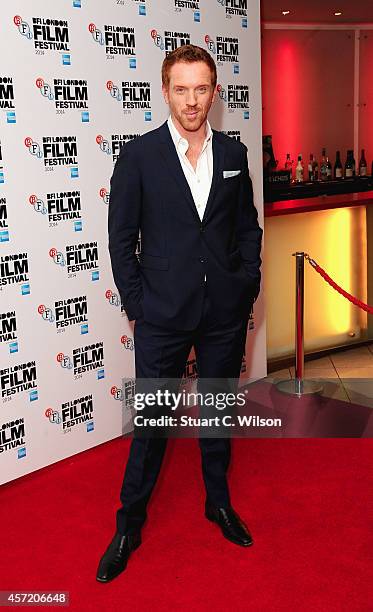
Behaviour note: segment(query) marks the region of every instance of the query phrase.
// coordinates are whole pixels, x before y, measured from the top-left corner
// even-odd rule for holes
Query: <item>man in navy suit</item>
[[[169,54],[162,64],[162,91],[170,112],[168,120],[160,126],[123,146],[112,175],[109,208],[109,248],[114,278],[129,320],[134,320],[135,366],[137,379],[181,379],[190,350],[194,346],[199,380],[238,380],[245,346],[248,318],[260,289],[260,258],[262,231],[259,225],[248,168],[247,146],[211,128],[206,117],[218,91],[215,61],[203,48],[186,44]],[[122,504],[117,513],[117,531],[99,563],[96,579],[101,582],[109,582],[124,570],[130,555],[141,543],[141,529],[146,517],[146,507],[157,479],[166,447],[167,437],[135,435],[132,441],[120,496]],[[252,538],[246,526],[232,507],[226,474],[230,458],[230,438],[222,436],[199,438],[206,496],[205,517],[217,523],[226,538],[242,547],[252,545]],[[140,229],[141,235],[141,253],[138,260],[135,252]]]

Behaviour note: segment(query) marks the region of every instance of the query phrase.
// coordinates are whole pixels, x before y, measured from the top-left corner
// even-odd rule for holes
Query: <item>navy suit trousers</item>
[[[194,346],[198,375],[199,379],[220,379],[229,378],[238,381],[245,347],[249,310],[246,316],[238,315],[237,319],[223,324],[216,322],[209,297],[207,280],[204,285],[204,298],[200,321],[194,330],[171,330],[148,322],[141,317],[135,321],[134,335],[136,379],[161,378],[181,379],[192,346]],[[117,510],[117,529],[122,534],[132,533],[141,528],[146,518],[146,508],[160,470],[167,444],[167,437],[133,437],[120,494],[121,507]],[[201,454],[202,471],[207,498],[214,506],[225,507],[230,505],[230,498],[227,480],[227,470],[230,462],[231,446],[230,437],[198,437]]]

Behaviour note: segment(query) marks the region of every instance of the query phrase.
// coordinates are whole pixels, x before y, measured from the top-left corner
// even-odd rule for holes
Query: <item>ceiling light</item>
[[[289,14],[291,12],[287,10],[288,11],[282,11],[282,13],[284,16]]]
[[[337,16],[341,16],[342,14],[342,12],[338,11],[339,12],[335,12],[334,15]]]

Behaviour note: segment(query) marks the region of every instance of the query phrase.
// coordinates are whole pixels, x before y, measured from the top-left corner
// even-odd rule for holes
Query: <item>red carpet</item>
[[[70,590],[70,610],[115,610],[148,611],[196,609],[210,611],[244,610],[267,611],[363,611],[371,609],[373,598],[372,552],[373,548],[372,521],[373,449],[371,440],[328,439],[320,440],[234,440],[230,478],[233,503],[253,532],[254,546],[247,549],[237,547],[223,539],[217,526],[208,522],[203,515],[204,492],[201,479],[199,452],[196,440],[171,440],[159,482],[149,508],[149,519],[143,531],[143,544],[131,557],[126,571],[112,583],[100,584],[95,581],[96,566],[114,532],[116,507],[130,440],[118,439],[5,485],[1,489],[1,590]]]

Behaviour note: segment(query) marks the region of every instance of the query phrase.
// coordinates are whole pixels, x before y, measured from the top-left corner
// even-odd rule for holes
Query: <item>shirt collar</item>
[[[187,140],[180,134],[172,120],[171,115],[169,115],[167,122],[174,144],[177,149],[178,149],[180,145],[183,150],[184,148],[184,153],[188,150],[189,144]],[[202,150],[203,151],[208,142],[212,139],[213,134],[211,126],[208,120],[206,120],[206,135]]]

